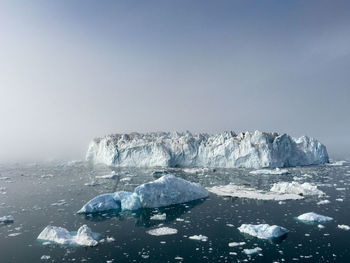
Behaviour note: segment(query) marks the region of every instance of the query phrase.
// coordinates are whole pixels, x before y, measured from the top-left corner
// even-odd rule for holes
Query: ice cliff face
[[[287,134],[267,133],[258,131],[241,133],[237,135],[233,132],[225,132],[214,135],[202,134],[191,134],[190,132],[180,133],[167,133],[163,132],[142,134],[138,133],[110,135],[102,138],[94,139],[90,144],[86,156],[86,160],[113,166],[128,167],[214,167],[237,168],[285,167],[328,163],[328,156],[326,147],[315,139],[309,137],[303,136],[299,138],[293,138]]]

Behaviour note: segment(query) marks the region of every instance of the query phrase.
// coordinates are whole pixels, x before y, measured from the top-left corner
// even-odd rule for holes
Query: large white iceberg
[[[98,243],[97,239],[98,235],[97,233],[93,233],[90,228],[85,225],[81,226],[78,230],[76,234],[70,232],[66,229],[61,227],[51,226],[49,225],[40,233],[37,239],[47,241],[49,241],[64,245],[68,245],[91,246],[96,246]]]
[[[325,216],[312,212],[308,212],[310,213],[305,213],[301,215],[300,215],[296,218],[300,220],[300,221],[309,222],[325,223],[326,222],[332,221],[334,219],[331,217]]]
[[[167,167],[211,167],[240,168],[284,167],[328,163],[328,156],[326,147],[315,139],[305,136],[298,138],[293,138],[286,134],[269,133],[257,131],[237,134],[231,131],[212,135],[203,133],[193,134],[189,132],[181,133],[175,132],[171,133],[163,132],[140,134],[141,133],[121,134],[116,134],[94,139],[90,144],[86,156],[86,160],[98,163],[103,163],[107,165],[125,167],[154,167],[158,166]]]
[[[148,183],[143,184],[135,188],[134,192],[119,191],[119,192],[100,195],[87,202],[77,213],[95,213],[110,210],[119,210],[123,211],[132,210],[136,210],[140,208],[152,208],[168,206],[176,204],[185,203],[191,201],[208,197],[208,191],[198,184],[184,180],[173,175],[167,174],[156,180]]]
[[[135,193],[139,196],[143,208],[152,208],[168,206],[170,205],[184,203],[195,200],[205,198],[208,196],[208,191],[201,186],[197,183],[190,182],[172,175],[168,174],[163,176],[156,180],[139,186],[135,189]]]
[[[265,224],[254,225],[250,224],[243,224],[237,229],[241,232],[261,239],[277,239],[282,237],[286,235],[289,231],[285,228],[275,225],[269,226],[271,225]]]

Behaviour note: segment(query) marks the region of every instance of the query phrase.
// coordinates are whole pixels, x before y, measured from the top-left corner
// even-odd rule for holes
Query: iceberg
[[[109,135],[104,137],[94,139],[89,145],[86,155],[86,160],[96,163],[102,163],[110,166],[127,167],[182,167],[186,168],[205,167],[244,168],[253,168],[257,169],[265,167],[271,168],[310,165],[328,163],[328,154],[325,146],[315,139],[305,136],[298,138],[293,138],[286,134],[271,133],[256,131],[236,134],[231,131],[212,135],[204,133],[193,134],[189,132],[180,133],[176,132],[137,133]]]
[[[269,226],[271,225],[265,224],[254,225],[250,224],[243,224],[237,229],[241,232],[261,239],[268,239],[272,240],[274,239],[278,239],[286,235],[289,231],[285,228],[275,225]]]
[[[109,193],[107,194],[103,194],[96,197],[91,200],[84,205],[77,213],[96,213],[104,211],[111,210],[119,209],[121,208],[119,203],[114,199],[115,194],[113,193]]]
[[[98,179],[114,179],[119,175],[114,171],[113,171],[109,174],[98,176],[95,177]]]
[[[66,229],[61,227],[51,226],[49,225],[40,233],[37,239],[47,241],[49,241],[64,245],[68,245],[91,246],[96,246],[98,243],[97,239],[98,235],[97,233],[93,233],[90,228],[86,225],[81,226],[78,230],[76,234],[72,234]]]
[[[301,184],[297,182],[278,182],[273,185],[270,190],[272,192],[283,194],[294,194],[306,196],[321,196],[325,195],[323,191],[322,191],[316,188],[318,187],[309,183],[305,183]]]
[[[303,199],[303,197],[297,194],[291,194],[287,193],[283,194],[274,192],[264,192],[264,191],[240,185],[229,184],[227,185],[219,186],[215,186],[207,188],[208,191],[213,193],[219,196],[228,196],[238,198],[243,198],[261,200],[272,200],[276,201],[295,200]]]
[[[143,208],[150,208],[163,207],[176,204],[185,203],[191,201],[208,197],[208,191],[201,186],[197,183],[190,182],[172,175],[168,174],[163,176],[156,180],[136,187],[135,192],[139,197]]]
[[[312,222],[323,223],[328,222],[333,220],[333,218],[326,216],[320,215],[316,213],[312,212],[308,212],[310,213],[305,213],[301,215],[300,215],[296,218],[299,219],[301,221],[308,222]]]
[[[198,184],[190,182],[169,174],[163,176],[160,178],[151,182],[143,184],[135,188],[134,192],[119,191],[119,192],[100,195],[87,202],[77,213],[96,213],[111,210],[131,211],[143,208],[152,208],[163,207],[187,202],[208,197],[208,191]]]

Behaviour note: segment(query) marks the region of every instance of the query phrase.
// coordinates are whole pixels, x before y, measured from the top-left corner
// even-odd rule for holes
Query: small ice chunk
[[[345,164],[347,162],[343,160],[342,161],[338,161],[330,163],[326,163],[326,165],[331,166],[341,166]]]
[[[256,247],[252,249],[244,249],[243,252],[248,255],[253,255],[258,254],[263,250],[259,247]]]
[[[107,243],[114,242],[115,240],[115,238],[113,237],[108,237],[107,235],[106,240]]]
[[[162,213],[164,214],[156,214],[150,217],[150,220],[166,220],[166,213]]]
[[[116,192],[114,196],[114,199],[120,202],[121,210],[124,211],[130,211],[137,210],[141,208],[141,203],[139,198],[137,194],[135,193],[123,191],[119,191],[121,192]]]
[[[115,194],[111,193],[107,194],[100,195],[87,202],[77,213],[95,213],[110,210],[115,210],[120,209],[120,205],[114,198]]]
[[[296,218],[302,221],[309,222],[316,222],[321,223],[328,222],[333,220],[333,218],[321,215],[318,214],[313,212],[308,212],[310,213],[305,213],[301,215],[300,215]]]
[[[14,237],[19,235],[22,233],[17,232],[16,233],[12,233],[7,236],[11,237]]]
[[[261,239],[276,239],[281,237],[287,234],[289,231],[285,228],[275,225],[269,226],[271,225],[265,224],[254,225],[252,224],[242,224],[238,229],[240,232],[248,234],[252,236],[254,236]]]
[[[175,175],[167,174],[156,180],[139,186],[135,189],[135,193],[139,196],[143,208],[149,208],[162,207],[176,204],[185,203],[191,201],[208,197],[208,191],[201,186],[197,183],[190,182],[180,178],[173,176]]]
[[[113,179],[117,177],[119,175],[114,171],[113,171],[109,174],[100,176],[96,176],[97,179]]]
[[[51,226],[49,225],[40,233],[37,239],[42,240],[51,241],[59,244],[68,245],[92,246],[96,246],[98,243],[97,239],[98,234],[92,232],[90,228],[85,225],[81,226],[78,230],[76,234],[72,234],[66,229],[61,227]]]
[[[331,202],[328,200],[324,200],[320,201],[316,204],[319,205],[329,204]]]
[[[43,260],[49,260],[51,257],[48,255],[42,255],[40,259]]]
[[[343,199],[341,198],[336,198],[338,199],[334,199],[339,202],[343,202]]]
[[[189,239],[196,240],[200,241],[205,242],[208,240],[208,237],[200,234],[201,235],[197,235],[189,236]]]
[[[166,227],[162,227],[154,229],[153,229],[146,232],[147,233],[154,236],[158,236],[169,235],[177,234],[177,229]]]
[[[322,229],[326,227],[325,226],[321,224],[318,224],[318,228]]]
[[[339,229],[347,230],[346,231],[350,230],[350,226],[342,224],[337,226]]]
[[[280,182],[273,184],[273,185],[269,191],[274,192],[282,194],[294,194],[306,196],[323,196],[324,194],[325,193],[320,190],[316,188],[318,187],[309,183],[305,183],[301,184],[297,182]]]
[[[247,242],[231,242],[227,245],[230,247],[244,246],[246,243]]]
[[[282,175],[289,174],[289,171],[287,169],[283,169],[278,168],[274,169],[261,169],[248,172],[251,174],[257,175],[261,174],[278,175]]]
[[[0,225],[1,223],[4,224],[13,223],[14,221],[14,217],[11,215],[6,216],[0,217]]]
[[[51,178],[54,176],[51,174],[45,174],[40,177],[42,178]]]

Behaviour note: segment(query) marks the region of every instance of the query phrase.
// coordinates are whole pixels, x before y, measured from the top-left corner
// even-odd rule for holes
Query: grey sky
[[[190,130],[205,132],[258,130],[285,132],[295,136],[309,135],[320,139],[334,156],[350,153],[350,105],[350,1],[193,1],[1,1],[0,8],[0,115],[1,120],[0,141],[0,161],[9,160],[65,158],[82,158],[91,138],[117,132]]]

